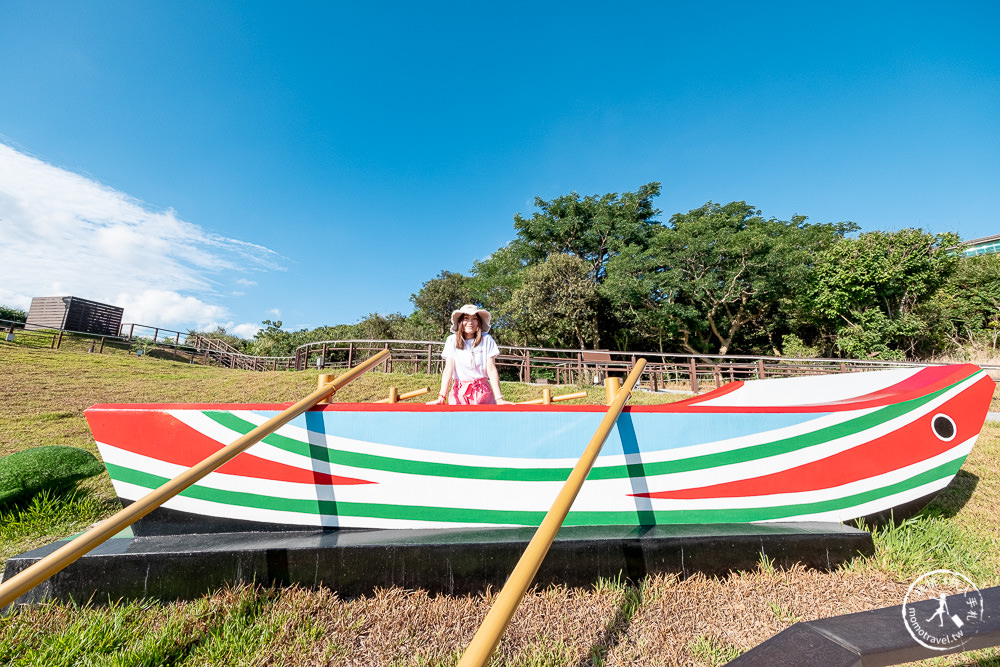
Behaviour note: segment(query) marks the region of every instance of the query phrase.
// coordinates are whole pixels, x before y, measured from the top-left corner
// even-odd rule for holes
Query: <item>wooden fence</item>
[[[120,335],[114,336],[75,331],[67,328],[27,329],[24,323],[0,320],[0,342],[26,344],[32,347],[44,347],[52,349],[61,349],[67,340],[72,341],[72,347],[78,349],[82,346],[87,352],[102,353],[109,350],[152,356],[167,356],[171,358],[238,369],[259,371],[270,370],[288,370],[293,367],[294,357],[257,357],[243,354],[223,341],[159,327],[130,323],[122,325]]]
[[[807,359],[755,356],[728,356],[540,348],[501,345],[497,364],[503,378],[523,382],[546,382],[561,385],[599,383],[609,376],[625,377],[639,356],[648,359],[641,381],[643,386],[652,390],[675,390],[699,393],[734,381],[932,365],[927,363],[826,359]],[[299,346],[290,357],[261,357],[246,355],[220,340],[166,329],[135,324],[122,325],[122,336],[100,336],[62,330],[24,331],[21,323],[0,321],[0,343],[8,336],[37,338],[35,346],[59,348],[66,334],[72,333],[75,339],[90,339],[90,352],[103,352],[106,345],[130,350],[140,342],[173,357],[231,368],[255,371],[302,370],[309,368],[346,368],[388,348],[393,354],[380,366],[383,372],[440,374],[443,370],[443,341],[335,340],[314,342]],[[1000,379],[1000,366],[983,366],[996,379]]]
[[[708,390],[733,381],[861,371],[891,368],[933,365],[924,363],[830,359],[804,359],[777,357],[674,354],[645,352],[620,352],[605,350],[565,350],[501,345],[497,365],[503,376],[523,382],[551,382],[557,384],[582,384],[602,382],[607,376],[625,376],[640,356],[648,360],[642,378],[643,385],[653,390],[668,389],[696,392]],[[439,341],[339,340],[314,342],[295,349],[293,368],[300,370],[315,366],[319,368],[345,368],[384,349],[391,349],[392,355],[382,366],[383,372],[442,373],[444,365],[441,354],[444,344]],[[1000,373],[1000,367],[989,367],[995,373]]]

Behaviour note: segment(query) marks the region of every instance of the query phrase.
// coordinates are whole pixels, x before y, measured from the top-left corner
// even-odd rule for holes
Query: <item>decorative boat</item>
[[[738,382],[688,400],[666,405],[627,407],[619,418],[563,525],[627,525],[834,521],[912,513],[950,483],[970,452],[982,428],[996,384],[985,372],[973,365],[951,365],[834,375]],[[140,520],[134,527],[136,536],[185,532],[255,530],[538,526],[606,410],[600,406],[442,406],[347,403],[320,405],[298,417]],[[118,496],[127,505],[288,407],[284,405],[184,404],[104,405],[90,407],[85,413]]]

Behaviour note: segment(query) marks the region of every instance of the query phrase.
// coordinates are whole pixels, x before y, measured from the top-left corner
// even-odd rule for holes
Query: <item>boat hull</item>
[[[951,482],[980,435],[995,383],[976,366],[960,365],[737,383],[682,403],[625,408],[567,517],[565,525],[632,525],[796,521],[843,521],[915,508]],[[175,497],[136,526],[136,534],[183,531],[312,528],[440,528],[538,525],[604,414],[601,406],[457,406],[330,404],[310,410]],[[137,499],[280,412],[286,405],[226,405],[94,405],[86,414],[118,496],[126,503]]]

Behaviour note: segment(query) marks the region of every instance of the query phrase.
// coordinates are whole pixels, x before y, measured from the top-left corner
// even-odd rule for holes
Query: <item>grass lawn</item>
[[[798,567],[782,571],[763,561],[757,569],[721,577],[652,575],[638,585],[609,580],[588,588],[551,587],[532,591],[524,599],[498,649],[494,663],[517,665],[721,664],[797,621],[900,604],[911,580],[930,569],[947,568],[962,571],[982,587],[1000,584],[1000,474],[1000,423],[989,423],[956,480],[920,516],[899,526],[875,530],[876,554],[827,573]],[[180,665],[455,664],[493,600],[493,593],[467,596],[431,596],[421,591],[389,589],[345,600],[329,589],[240,587],[185,602],[134,601],[99,607],[59,603],[20,608],[0,620],[0,665]],[[71,445],[97,453],[82,413],[86,407],[102,402],[286,402],[300,398],[315,388],[317,371],[252,373],[118,354],[90,355],[82,351],[35,349],[0,343],[0,456],[40,444]],[[118,508],[106,473],[81,484],[75,493],[41,495],[18,506],[0,510],[0,560],[79,531]],[[370,401],[385,397],[391,384],[402,392],[426,386],[436,389],[439,376],[371,373],[338,392],[338,401]],[[942,658],[936,664],[999,664],[1000,650]],[[541,397],[541,388],[504,382],[504,395],[513,401]],[[632,402],[652,402],[679,398],[637,392]],[[604,403],[604,389],[591,386],[587,403]]]

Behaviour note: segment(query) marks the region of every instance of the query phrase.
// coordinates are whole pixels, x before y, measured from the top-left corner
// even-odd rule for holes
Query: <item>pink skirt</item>
[[[455,381],[449,397],[449,404],[454,405],[471,405],[496,404],[495,398],[487,377],[483,377],[467,382]]]

